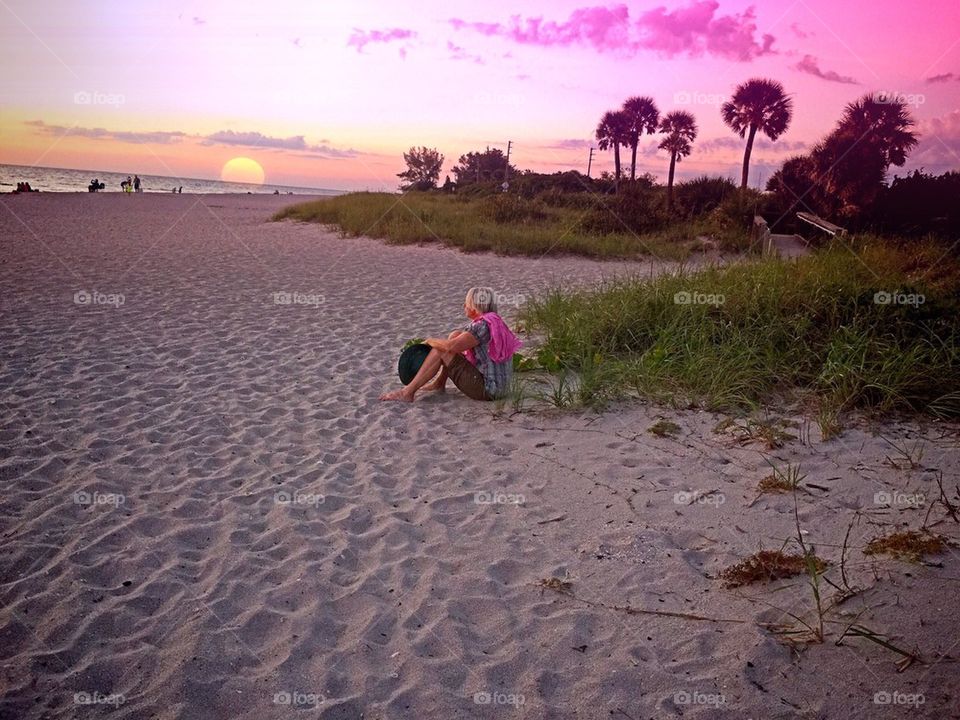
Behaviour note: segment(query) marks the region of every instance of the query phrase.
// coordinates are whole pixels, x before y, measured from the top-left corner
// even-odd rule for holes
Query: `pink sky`
[[[590,138],[601,115],[631,95],[652,95],[663,113],[679,107],[693,112],[701,129],[692,153],[678,168],[679,178],[705,173],[737,177],[743,142],[720,122],[719,105],[739,82],[758,75],[780,80],[796,101],[793,124],[778,142],[761,141],[755,149],[751,185],[765,181],[786,157],[804,150],[832,128],[846,103],[867,92],[894,92],[907,96],[923,139],[907,165],[938,172],[960,168],[960,4],[956,0],[844,2],[834,0],[634,2],[614,5],[562,0],[521,3],[448,1],[307,3],[300,0],[175,2],[2,0],[0,11],[3,113],[0,117],[0,162],[214,178],[228,159],[244,155],[260,162],[270,183],[349,189],[395,189],[403,151],[413,145],[435,146],[446,155],[445,173],[463,152],[513,142],[516,166],[549,172],[585,168]],[[642,139],[639,170],[664,178],[668,159],[652,138]],[[612,167],[611,153],[596,153],[595,174]]]

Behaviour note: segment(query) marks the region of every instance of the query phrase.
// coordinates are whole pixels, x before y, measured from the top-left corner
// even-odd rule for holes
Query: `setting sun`
[[[265,174],[261,165],[256,161],[250,158],[244,157],[236,157],[225,163],[221,171],[221,180],[227,182],[234,182],[256,184],[263,184],[265,178]]]

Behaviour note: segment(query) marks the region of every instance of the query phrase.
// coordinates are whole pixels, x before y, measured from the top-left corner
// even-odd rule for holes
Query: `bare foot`
[[[428,391],[445,392],[446,386],[445,382],[441,384],[439,381],[434,381],[422,387],[420,391]]]
[[[382,394],[379,399],[383,401],[396,400],[407,402],[413,402],[414,398],[412,394],[408,393],[406,388],[396,390]]]

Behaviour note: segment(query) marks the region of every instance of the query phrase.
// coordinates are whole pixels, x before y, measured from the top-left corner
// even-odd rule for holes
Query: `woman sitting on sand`
[[[465,329],[452,331],[446,339],[428,338],[423,342],[432,348],[413,380],[404,388],[383,394],[380,400],[397,400],[412,402],[418,389],[444,391],[448,377],[466,396],[476,400],[491,400],[505,395],[509,392],[512,375],[512,356],[522,345],[497,312],[494,289],[487,287],[473,287],[467,293],[464,304],[465,315],[472,321]]]

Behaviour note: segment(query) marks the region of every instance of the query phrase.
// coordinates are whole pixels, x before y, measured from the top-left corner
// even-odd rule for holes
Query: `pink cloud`
[[[706,53],[737,60],[746,61],[758,56],[771,53],[774,36],[765,33],[760,44],[755,38],[757,28],[753,7],[748,7],[742,14],[716,15],[720,4],[714,0],[696,0],[686,7],[669,12],[663,7],[656,8],[643,14],[637,24],[642,36],[641,43],[643,47],[657,50],[669,57],[685,53],[694,56]]]
[[[848,84],[860,84],[856,79],[848,76],[843,76],[832,70],[824,70],[820,69],[817,59],[810,55],[805,55],[801,61],[792,67],[797,70],[809,74],[827,81]]]
[[[356,47],[358,52],[362,52],[363,48],[368,44],[373,43],[388,43],[400,40],[405,40],[414,38],[417,34],[415,31],[401,28],[394,28],[382,30],[372,30],[366,31],[355,28],[353,33],[347,43],[347,47],[352,46]],[[402,50],[401,55],[406,54]]]
[[[807,31],[800,27],[799,23],[793,22],[789,27],[796,37],[801,39],[805,39],[813,35],[813,32]]]
[[[448,40],[447,44],[447,48],[450,53],[450,59],[455,60],[460,60],[471,61],[477,64],[484,65],[485,61],[482,56],[470,53],[463,48]]]
[[[960,163],[960,110],[954,110],[942,116],[934,117],[920,123],[918,130],[920,136],[918,145],[910,155],[904,169],[906,171],[923,168],[928,172],[939,173],[956,169]]]
[[[926,79],[926,82],[931,84],[936,83],[949,82],[947,81],[955,80],[960,81],[960,77],[951,72],[935,75]]]
[[[759,42],[756,37],[757,26],[752,6],[739,14],[719,15],[717,0],[692,0],[687,6],[670,11],[662,6],[643,13],[632,21],[627,5],[592,6],[575,9],[566,21],[559,22],[538,17],[512,16],[509,23],[471,22],[456,18],[449,21],[456,30],[466,29],[488,36],[502,37],[517,43],[546,47],[557,46],[586,45],[600,52],[618,52],[632,55],[643,50],[653,50],[666,57],[685,55],[693,57],[708,54],[744,61],[772,52],[773,36],[766,33]]]
[[[573,149],[583,149],[591,147],[594,143],[590,140],[582,139],[562,139],[555,141],[553,144],[542,146],[547,148],[556,149],[572,150]]]
[[[698,152],[707,153],[731,151],[743,152],[744,140],[736,137],[725,136],[697,141],[693,145]],[[754,143],[754,149],[759,150],[781,152],[800,152],[806,150],[808,146],[805,141],[790,141],[781,139],[775,142],[759,136]]]

